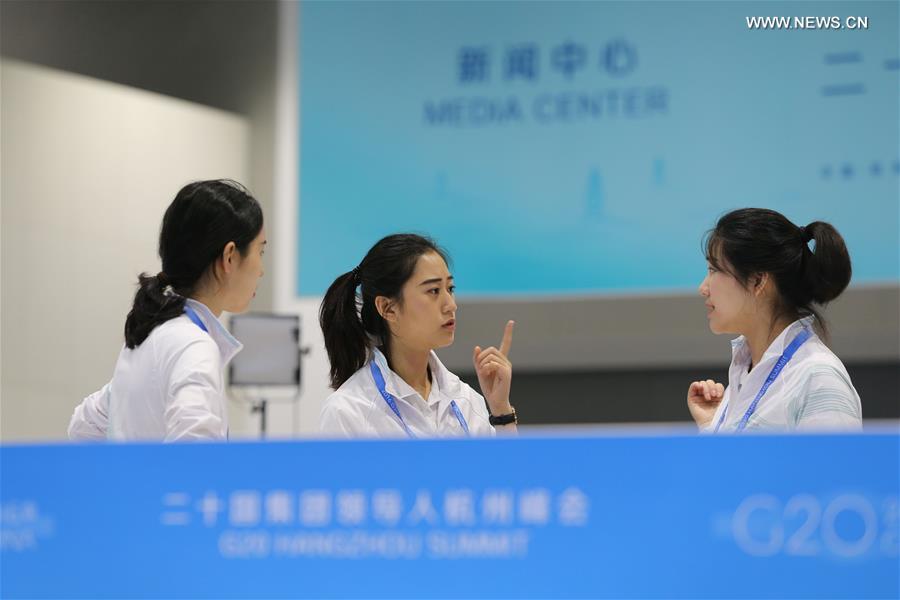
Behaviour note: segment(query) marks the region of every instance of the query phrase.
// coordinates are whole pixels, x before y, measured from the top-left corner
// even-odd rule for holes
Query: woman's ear
[[[223,271],[227,274],[233,272],[237,267],[237,254],[238,256],[236,245],[234,242],[229,242],[224,248],[222,252],[222,263]]]
[[[755,274],[752,276],[753,290],[754,295],[759,296],[768,291],[771,286],[769,284],[771,278],[769,273],[764,272]]]
[[[396,309],[396,302],[393,300],[385,296],[376,296],[374,303],[377,311],[382,318],[389,322],[396,322],[397,318]]]

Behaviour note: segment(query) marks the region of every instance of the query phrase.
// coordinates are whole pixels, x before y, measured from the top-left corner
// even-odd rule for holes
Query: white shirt
[[[724,411],[726,416],[719,432],[734,432],[783,352],[803,328],[809,329],[811,335],[800,347],[762,397],[746,426],[746,430],[858,430],[862,427],[861,401],[843,364],[812,330],[812,318],[808,317],[791,323],[771,344],[758,363],[748,372],[751,360],[750,350],[743,335],[732,341],[733,358],[729,370],[729,383],[722,401],[706,431],[714,431]]]
[[[206,333],[185,314],[167,321],[154,328],[144,342],[134,349],[122,348],[111,381],[100,390],[87,397],[75,410],[68,429],[69,437],[75,440],[101,439],[174,441],[204,439],[226,439],[228,427],[224,386],[224,367],[243,348],[204,304],[187,298],[186,303],[192,308],[207,328]]]
[[[443,366],[434,352],[430,353],[429,364],[432,376],[432,385],[427,401],[388,366],[386,357],[376,348],[369,361],[326,399],[320,417],[319,430],[327,435],[343,437],[408,437],[400,421],[379,392],[370,369],[370,363],[373,359],[384,377],[386,391],[395,397],[399,412],[406,424],[416,437],[455,436],[466,435],[451,406],[454,399],[473,436],[494,435],[494,429],[489,422],[489,417],[484,398]]]

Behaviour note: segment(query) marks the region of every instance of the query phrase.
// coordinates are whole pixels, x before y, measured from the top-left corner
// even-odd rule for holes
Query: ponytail
[[[133,349],[142,343],[153,329],[158,325],[179,315],[184,311],[185,298],[174,293],[164,273],[160,272],[157,276],[150,276],[143,272],[139,277],[139,286],[134,298],[133,306],[126,319],[125,326],[125,342],[128,349]]]
[[[374,345],[380,346],[390,361],[390,329],[375,307],[375,297],[382,296],[401,301],[403,287],[413,274],[419,257],[430,252],[436,253],[447,263],[448,255],[429,238],[414,234],[394,234],[381,239],[368,252],[357,268],[338,277],[327,290],[320,309],[319,319],[330,363],[331,386],[336,390],[358,370],[364,366]]]
[[[366,363],[369,350],[369,340],[360,317],[356,290],[358,283],[355,269],[338,277],[327,290],[320,309],[319,320],[330,362],[330,378],[332,387],[336,389]]]

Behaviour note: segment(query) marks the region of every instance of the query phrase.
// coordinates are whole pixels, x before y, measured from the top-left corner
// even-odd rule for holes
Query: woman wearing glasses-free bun
[[[727,388],[713,380],[695,381],[689,387],[687,402],[692,416],[703,432],[731,433],[753,430],[860,430],[862,417],[860,399],[842,362],[821,339],[827,336],[826,325],[817,309],[840,295],[851,281],[851,261],[843,239],[832,225],[817,220],[801,228],[773,210],[750,208],[724,214],[706,239],[708,273],[698,289],[705,302],[709,326],[713,333],[740,334],[732,343],[732,357]]]
[[[516,414],[509,402],[512,366],[508,358],[514,323],[508,322],[499,348],[473,348],[473,362],[484,398],[443,365],[433,350],[453,344],[457,313],[454,280],[447,267],[447,255],[432,240],[415,234],[394,234],[377,241],[356,268],[338,277],[327,290],[319,313],[330,365],[331,384],[335,390],[326,400],[320,418],[320,430],[327,435],[350,437],[417,437],[487,435],[516,431]]]

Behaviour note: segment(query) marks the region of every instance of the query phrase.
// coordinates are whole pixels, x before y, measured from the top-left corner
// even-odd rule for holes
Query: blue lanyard
[[[184,313],[199,327],[205,332],[209,333],[207,328],[203,322],[194,310],[190,306],[186,305],[184,307]]]
[[[811,334],[808,329],[803,329],[791,342],[780,357],[770,372],[767,378],[736,428],[737,433],[743,431],[756,408],[760,400],[774,381],[802,344],[810,338]],[[715,431],[717,434],[724,421],[728,406],[726,405],[716,426]]]
[[[395,399],[393,395],[386,391],[385,381],[380,369],[373,359],[370,363],[370,369],[377,388],[380,394],[397,418],[407,434],[411,439],[416,437],[404,420],[401,415]],[[451,400],[451,408],[465,433],[469,435],[469,428],[465,419],[455,400]]]

